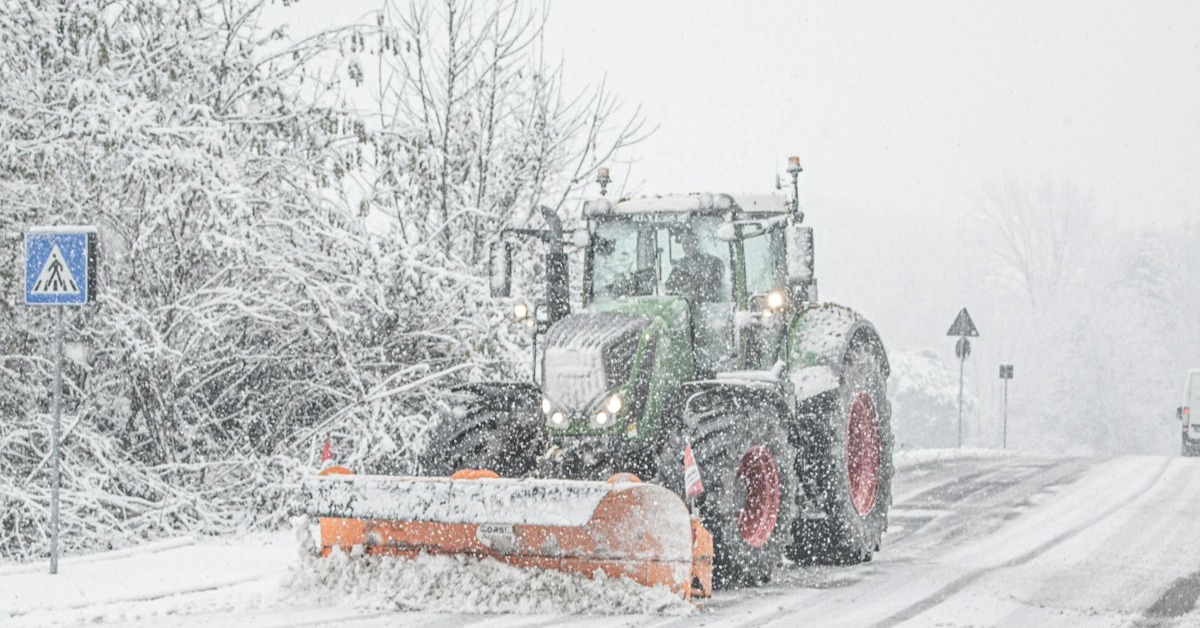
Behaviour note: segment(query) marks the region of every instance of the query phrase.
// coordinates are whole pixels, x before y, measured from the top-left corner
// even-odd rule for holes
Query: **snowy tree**
[[[900,351],[889,354],[891,370],[888,387],[892,404],[893,428],[897,444],[902,447],[926,448],[931,447],[953,447],[958,445],[959,382],[958,373],[946,365],[941,354],[931,349],[913,351]],[[964,438],[970,435],[970,426],[979,406],[978,401],[966,387],[963,398],[963,410],[966,424]]]
[[[576,96],[566,95],[559,70],[546,65],[540,43],[545,11],[520,4],[489,5],[457,0],[429,3],[385,4],[377,19],[378,30],[353,42],[347,76],[361,85],[353,95],[363,116],[360,160],[342,187],[348,198],[356,198],[362,215],[380,226],[383,236],[372,240],[382,268],[380,301],[394,308],[380,335],[380,361],[409,375],[397,378],[387,371],[377,374],[378,394],[387,395],[413,378],[435,378],[440,385],[404,390],[406,414],[354,401],[306,434],[333,430],[350,440],[355,451],[381,470],[412,471],[411,460],[443,405],[439,392],[449,380],[528,377],[528,338],[523,327],[515,329],[508,318],[510,306],[489,298],[485,278],[487,244],[498,239],[503,228],[539,226],[541,205],[555,209],[565,221],[578,216],[578,195],[596,169],[623,147],[643,137],[638,114],[621,117],[619,103],[601,87]],[[530,286],[529,295],[542,269],[536,255],[520,256],[517,282]],[[380,448],[378,443],[396,444],[398,451]]]
[[[114,537],[117,542],[167,529],[218,530],[242,524],[261,490],[293,463],[283,439],[300,425],[311,424],[352,389],[335,356],[350,340],[360,302],[370,304],[368,255],[351,219],[320,192],[352,156],[353,136],[339,131],[349,118],[320,101],[298,98],[306,65],[346,34],[330,31],[301,42],[287,42],[282,32],[257,32],[261,4],[234,0],[131,1],[125,2],[11,2],[0,13],[0,139],[0,186],[7,200],[0,230],[10,235],[39,224],[97,224],[101,234],[99,304],[67,316],[67,336],[91,347],[89,360],[66,371],[63,521],[67,549]],[[19,307],[18,247],[5,247],[3,384],[0,403],[11,418],[0,424],[0,554],[19,557],[37,551],[46,537],[50,325],[45,311]]]
[[[1147,227],[1130,230],[1115,219],[1101,219],[1088,196],[1068,182],[1047,178],[1037,185],[1010,175],[1003,183],[987,186],[976,209],[981,240],[992,255],[989,277],[998,285],[1017,288],[990,304],[995,317],[1007,320],[1007,336],[996,340],[1006,345],[1005,360],[1020,364],[1019,394],[1012,396],[1012,444],[1051,451],[1084,454],[1107,452],[1167,453],[1176,448],[1177,429],[1170,419],[1185,369],[1200,344],[1200,336],[1187,307],[1198,266],[1186,228]]]
[[[993,256],[993,276],[1017,288],[1034,309],[1060,298],[1091,259],[1089,253],[1094,250],[1097,232],[1092,199],[1069,181],[1047,176],[1036,182],[1007,174],[1002,179],[988,183],[975,194],[975,214],[986,236],[984,244]]]
[[[568,210],[587,173],[638,133],[637,117],[610,130],[617,103],[601,90],[575,99],[564,97],[560,75],[543,64],[538,47],[542,15],[515,5],[492,9],[459,2],[386,8],[375,25],[325,31],[297,42],[281,30],[261,31],[263,4],[246,0],[59,1],[7,2],[0,16],[0,188],[3,192],[0,336],[0,556],[29,557],[44,551],[48,533],[51,340],[48,312],[20,305],[20,233],[33,224],[97,224],[101,235],[99,303],[67,314],[66,336],[88,348],[68,364],[64,384],[64,548],[124,543],[174,530],[207,533],[281,521],[321,438],[332,432],[340,461],[363,470],[410,470],[447,385],[457,378],[505,374],[521,339],[506,323],[507,310],[487,297],[482,251],[503,225],[529,225],[541,204]],[[364,112],[353,92],[372,76],[379,81],[372,107]],[[375,74],[364,73],[367,58],[377,61]],[[522,267],[525,278],[536,277],[537,265]],[[370,233],[383,215],[383,235]]]

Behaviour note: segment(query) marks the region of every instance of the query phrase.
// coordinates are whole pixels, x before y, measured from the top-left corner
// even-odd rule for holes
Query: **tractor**
[[[442,417],[420,462],[421,476],[446,476],[462,469],[489,469],[501,477],[600,482],[617,474],[630,474],[685,496],[684,457],[689,452],[699,471],[704,492],[686,501],[713,537],[713,580],[716,587],[751,586],[768,581],[785,556],[800,564],[851,564],[870,560],[886,528],[893,473],[887,355],[875,327],[851,308],[818,301],[812,228],[805,225],[798,194],[799,159],[790,158],[791,190],[759,195],[700,193],[614,200],[607,198],[608,170],[600,169],[601,196],[583,204],[583,228],[568,237],[556,213],[543,208],[546,229],[506,229],[489,251],[491,292],[498,299],[511,299],[513,259],[520,238],[534,237],[544,244],[545,296],[533,305],[521,300],[512,307],[516,318],[534,332],[533,381],[468,383],[452,389],[450,411]],[[582,293],[572,308],[569,275],[571,247],[582,253]]]

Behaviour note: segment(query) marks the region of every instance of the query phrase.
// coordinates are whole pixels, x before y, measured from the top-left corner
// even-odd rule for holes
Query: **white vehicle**
[[[1182,433],[1181,452],[1182,456],[1200,456],[1200,421],[1193,423],[1191,419],[1191,408],[1200,409],[1200,369],[1191,369],[1188,373],[1184,390],[1183,405],[1177,408],[1177,417],[1181,422]]]

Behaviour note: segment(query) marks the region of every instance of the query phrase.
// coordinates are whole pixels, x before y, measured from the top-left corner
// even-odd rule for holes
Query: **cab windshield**
[[[716,238],[715,232],[722,219],[718,216],[697,217],[667,216],[662,221],[621,219],[606,220],[596,230],[592,241],[593,263],[593,298],[597,303],[632,296],[671,295],[682,296],[694,303],[732,301],[729,273],[730,245]]]

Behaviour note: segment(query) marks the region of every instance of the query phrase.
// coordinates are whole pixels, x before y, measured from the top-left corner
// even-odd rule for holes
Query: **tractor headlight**
[[[513,314],[516,321],[523,321],[529,317],[529,308],[527,304],[523,302],[518,302],[513,305]]]
[[[787,295],[781,290],[773,290],[765,294],[761,293],[752,295],[749,299],[748,305],[751,312],[760,313],[766,318],[781,312],[786,308],[788,301]]]
[[[542,398],[541,407],[543,414],[550,414],[552,408],[550,400],[546,398]]]
[[[623,397],[619,392],[609,397],[605,406],[609,414],[615,415],[620,412],[624,406]]]
[[[595,424],[602,427],[607,425],[609,423],[610,417],[609,413],[604,410],[599,410],[596,414],[594,418]]]
[[[560,429],[565,429],[567,425],[566,415],[561,411],[554,411],[549,418],[549,423],[552,427]]]

